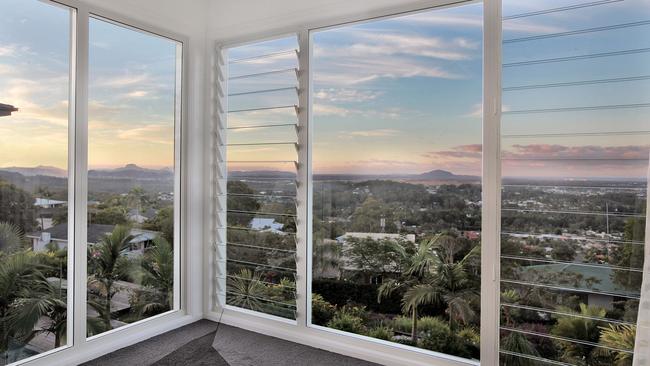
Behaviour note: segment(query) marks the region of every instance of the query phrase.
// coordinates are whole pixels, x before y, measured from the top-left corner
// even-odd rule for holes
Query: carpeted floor
[[[199,366],[340,366],[378,366],[378,365],[333,353],[225,325],[202,320],[186,326],[119,350],[83,364],[86,366],[150,366],[174,366],[178,365]]]

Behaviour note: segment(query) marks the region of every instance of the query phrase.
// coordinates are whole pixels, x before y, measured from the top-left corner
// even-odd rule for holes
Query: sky
[[[313,86],[313,169],[315,173],[408,174],[444,169],[459,174],[481,175],[482,31],[482,4],[472,3],[314,31]],[[650,0],[610,0],[600,5],[529,15],[533,12],[586,3],[582,0],[504,0],[504,9],[502,155],[504,176],[577,177],[641,177],[647,175],[650,124],[647,107],[625,108],[650,103],[650,52],[556,62],[524,64],[529,61],[650,48]],[[90,21],[90,167],[119,167],[129,163],[150,167],[172,166],[176,43],[97,20]],[[0,102],[16,105],[21,111],[0,121],[0,166],[25,166],[46,165],[66,168],[67,155],[69,40],[70,11],[38,1],[3,0],[5,15],[0,21]],[[244,59],[251,56],[298,49],[295,36],[230,49],[230,77],[272,70],[286,71],[255,78],[238,78],[229,80],[229,110],[297,104],[296,81],[296,52],[284,52],[268,58]],[[228,143],[273,142],[277,145],[240,145],[227,148],[232,169],[294,169],[296,132],[292,126],[229,130]],[[262,111],[229,113],[229,127],[296,123],[293,107]],[[617,79],[619,81],[520,89],[527,86]],[[565,111],[561,109],[613,105],[617,108]],[[585,29],[614,25],[607,31],[578,32]],[[235,95],[243,92],[279,88],[275,92]],[[636,26],[616,26],[640,21]],[[564,36],[552,36],[564,32],[574,32]]]
[[[132,163],[147,167],[173,167],[176,57],[176,43],[170,40],[139,32],[96,19],[90,20],[89,120],[89,168],[113,168]],[[64,7],[33,0],[2,0],[3,16],[0,20],[0,103],[15,105],[20,110],[0,120],[0,167],[18,166],[29,167],[41,165],[67,169],[69,116],[68,111],[70,67],[70,25],[73,14]]]
[[[353,24],[314,32],[313,167],[314,173],[409,174],[444,169],[459,174],[481,175],[482,27],[482,4],[466,4],[460,6]],[[650,0],[613,0],[600,6],[586,7],[522,17],[512,16],[586,3],[578,0],[505,0],[504,4],[503,87],[508,88],[553,83],[567,83],[608,79],[637,78],[633,80],[529,89],[507,89],[503,91],[502,152],[503,176],[558,177],[643,177],[647,175],[650,135],[649,108],[627,108],[529,113],[533,110],[650,103],[650,53],[524,65],[510,65],[526,61],[637,49],[650,47],[650,25],[641,23],[637,26],[554,37],[546,37],[558,33],[650,20]],[[295,160],[295,152],[291,146],[273,146],[239,146],[228,150],[230,160]],[[230,76],[295,67],[295,53],[235,63],[230,65]],[[295,133],[290,127],[231,130],[228,142],[295,141]],[[263,112],[230,113],[230,126],[295,122],[295,114],[290,108]],[[285,91],[272,95],[230,96],[230,110],[295,104],[295,92]],[[298,48],[294,37],[237,47],[229,52],[233,60]],[[295,85],[295,76],[290,72],[280,77],[229,81],[230,93]],[[232,164],[233,169],[245,169],[246,164]],[[587,132],[602,135],[575,135]]]

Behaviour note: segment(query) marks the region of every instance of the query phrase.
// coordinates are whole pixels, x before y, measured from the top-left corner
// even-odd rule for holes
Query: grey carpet
[[[213,347],[230,366],[291,366],[295,365],[304,366],[379,366],[376,364],[359,360],[319,349],[298,344],[284,340],[221,324],[214,339]]]
[[[203,366],[229,366],[229,365],[212,346],[213,340],[214,342],[215,333],[211,333],[207,335],[193,341],[192,341],[153,364],[153,366],[175,366],[180,365]]]
[[[131,346],[121,349],[88,362],[82,365],[89,366],[148,366],[153,364],[186,345],[207,335],[209,340],[206,347],[211,350],[210,344],[214,337],[214,333],[217,328],[217,323],[206,320],[201,320],[196,322],[149,339]],[[216,363],[213,365],[220,365]]]

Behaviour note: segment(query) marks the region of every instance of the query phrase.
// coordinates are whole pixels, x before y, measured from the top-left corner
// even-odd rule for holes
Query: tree
[[[380,287],[378,291],[378,301],[388,296],[397,289],[405,289],[402,299],[402,311],[412,316],[412,342],[417,343],[418,337],[417,327],[418,309],[422,306],[441,302],[446,304],[450,328],[459,323],[467,323],[474,318],[475,312],[470,304],[475,301],[477,297],[476,289],[470,288],[468,279],[467,264],[478,251],[476,246],[458,262],[454,261],[453,256],[442,254],[450,251],[450,247],[444,247],[445,242],[449,243],[449,239],[439,234],[421,243],[414,254],[410,253],[398,245],[393,245],[394,252],[400,256],[405,269],[399,278],[386,281]]]
[[[146,221],[143,226],[144,229],[156,231],[162,233],[164,239],[171,243],[174,241],[174,211],[173,206],[169,206],[160,209],[153,218]]]
[[[386,272],[401,272],[402,257],[399,253],[393,250],[396,245],[403,249],[413,245],[409,242],[403,239],[380,239],[376,240],[369,237],[364,238],[350,237],[345,237],[345,241],[343,253],[350,267],[354,268],[354,272],[360,272],[366,277],[382,274]]]
[[[609,348],[599,348],[598,351],[600,355],[613,356],[614,366],[627,366],[632,365],[633,354],[631,353],[634,349],[635,345],[636,330],[636,326],[623,324],[619,325],[610,324],[606,327],[601,327],[601,330],[599,344]],[[625,352],[626,350],[630,352]]]
[[[375,233],[384,232],[396,232],[397,229],[393,221],[394,221],[393,212],[388,205],[372,197],[368,197],[361,206],[356,209],[353,214],[350,226],[351,231]],[[380,226],[383,220],[385,227]]]
[[[266,286],[261,282],[259,277],[257,277],[248,269],[241,269],[237,275],[229,278],[227,283],[228,303],[235,306],[256,311],[262,311],[264,303],[262,300],[266,292]]]
[[[30,316],[23,317],[19,315],[25,310],[28,303],[22,300],[28,292],[41,288],[47,281],[40,270],[40,266],[37,257],[25,252],[18,252],[0,259],[0,352],[7,352],[10,340],[15,339],[28,339],[31,331],[38,321],[38,317]]]
[[[128,220],[125,213],[123,209],[119,207],[107,207],[96,211],[91,213],[89,221],[93,224],[116,225],[124,225],[128,223]]]
[[[0,180],[0,216],[3,220],[16,226],[24,233],[32,231],[36,228],[37,224],[36,219],[36,208],[34,205],[35,200],[33,196],[27,192],[15,186],[4,181]]]
[[[227,184],[228,197],[227,198],[227,204],[228,210],[250,212],[255,212],[259,210],[261,206],[257,199],[253,196],[256,192],[245,183],[240,181],[229,181]],[[228,223],[232,226],[247,226],[251,220],[251,216],[240,214],[232,213],[228,215]]]
[[[341,249],[338,242],[329,240],[316,240],[313,249],[313,275],[315,279],[321,279],[329,270],[338,271],[339,269]]]
[[[0,222],[0,253],[10,253],[14,252],[22,247],[24,239],[23,238],[23,234],[19,227],[10,223],[6,222]]]
[[[133,303],[136,313],[140,316],[153,315],[167,311],[173,307],[174,273],[174,258],[173,247],[168,241],[161,237],[154,238],[154,245],[144,257],[140,264],[139,282],[146,287],[141,290],[137,290],[134,295]]]
[[[133,237],[130,233],[130,228],[126,226],[117,226],[111,234],[105,235],[97,245],[88,248],[89,270],[89,286],[98,285],[103,304],[103,310],[101,314],[106,329],[112,329],[111,322],[111,301],[117,290],[114,285],[116,281],[129,275],[129,261],[121,253],[128,248]]]
[[[621,243],[614,245],[611,254],[611,263],[616,266],[624,268],[631,268],[642,269],[644,258],[644,246],[637,243],[644,243],[645,237],[645,219],[630,218],[625,222],[624,237],[625,243]],[[629,290],[638,291],[641,286],[643,273],[631,271],[614,271],[613,277],[613,281],[618,284]]]
[[[600,328],[604,323],[594,319],[605,318],[607,313],[605,309],[597,307],[588,306],[585,304],[580,304],[580,312],[577,313],[567,308],[561,308],[562,312],[581,315],[583,317],[563,316],[557,316],[557,322],[551,329],[551,334],[560,337],[579,340],[594,344],[598,342],[600,337]],[[562,360],[576,365],[591,365],[596,364],[598,353],[594,352],[595,346],[567,341],[558,341],[557,343],[562,353]]]
[[[576,253],[576,248],[573,244],[561,241],[557,241],[552,244],[553,249],[551,253],[553,259],[571,262],[575,259]]]

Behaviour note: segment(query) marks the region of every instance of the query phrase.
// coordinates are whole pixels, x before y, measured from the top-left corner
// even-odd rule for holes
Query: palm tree
[[[121,253],[128,248],[133,237],[130,233],[130,227],[118,225],[111,233],[107,235],[97,245],[88,248],[89,270],[90,274],[89,279],[89,286],[95,285],[99,285],[100,294],[103,298],[103,310],[100,314],[104,321],[106,329],[112,329],[111,322],[111,302],[113,297],[117,292],[114,282],[129,275],[129,261]]]
[[[600,327],[601,330],[599,343],[607,348],[599,348],[598,353],[602,355],[613,356],[614,366],[627,366],[632,365],[633,354],[630,352],[625,352],[625,350],[633,351],[635,346],[636,326],[634,325],[626,325],[628,324],[616,325],[610,324],[606,327]],[[619,351],[615,351],[611,349],[621,350]]]
[[[239,273],[235,276],[231,276],[228,280],[227,287],[227,296],[229,304],[240,307],[256,311],[262,311],[264,303],[261,299],[265,298],[266,288],[265,284],[260,281],[259,277],[254,276],[253,272],[248,269],[241,269]]]
[[[3,258],[0,262],[0,351],[5,352],[8,348],[10,340],[15,339],[23,339],[28,337],[27,331],[33,329],[39,317],[18,317],[16,314],[22,311],[28,304],[21,300],[25,296],[26,290],[33,289],[40,289],[42,285],[48,283],[40,270],[37,258],[33,255],[23,252],[18,252]]]
[[[17,226],[13,224],[6,222],[0,222],[0,252],[5,254],[14,252],[20,249],[24,241],[22,230]]]
[[[173,306],[173,301],[174,259],[173,246],[161,236],[154,238],[154,246],[145,256],[140,265],[139,277],[136,281],[149,288],[137,291],[135,292],[135,305],[136,313],[140,316],[158,314],[170,310]]]
[[[467,269],[468,263],[478,251],[477,246],[473,249],[459,262],[454,261],[453,255],[448,254],[454,250],[448,245],[453,245],[453,238],[439,234],[421,243],[414,254],[409,253],[403,246],[396,244],[392,246],[395,253],[406,269],[399,278],[386,281],[380,287],[378,291],[378,301],[389,296],[396,290],[405,290],[402,299],[402,311],[412,316],[412,342],[417,344],[418,336],[417,328],[418,308],[422,306],[444,302],[447,306],[446,312],[448,316],[450,328],[456,323],[467,323],[474,318],[475,313],[471,306],[471,302],[477,297],[476,290],[469,288],[468,274]]]
[[[599,341],[600,335],[600,329],[604,322],[595,319],[605,319],[607,312],[604,308],[585,305],[580,303],[580,314],[583,317],[562,316],[558,316],[557,323],[551,328],[551,334],[555,336],[583,341],[595,344]],[[566,341],[558,341],[557,343],[562,352],[562,356],[563,361],[579,365],[588,365],[595,364],[598,357],[595,346]],[[561,307],[561,311],[570,314],[576,314],[573,310]]]

